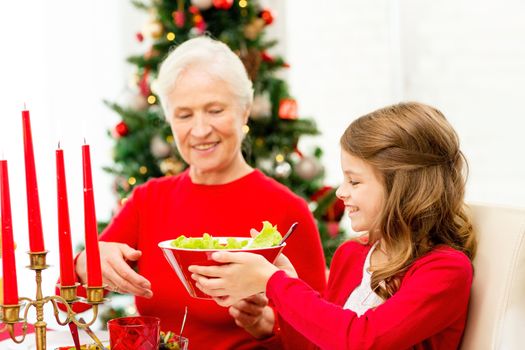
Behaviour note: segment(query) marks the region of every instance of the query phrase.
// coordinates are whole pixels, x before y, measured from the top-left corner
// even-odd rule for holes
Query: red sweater
[[[206,232],[214,236],[248,236],[251,228],[261,229],[263,220],[268,220],[284,233],[295,220],[300,223],[295,234],[288,241],[284,252],[292,261],[302,279],[316,290],[323,291],[325,287],[325,263],[319,236],[314,220],[305,201],[274,180],[257,170],[241,178],[225,185],[201,185],[192,183],[187,171],[178,176],[153,179],[135,189],[132,195],[101,236],[102,241],[122,242],[142,251],[142,258],[137,262],[138,272],[152,283],[153,299],[135,298],[139,314],[161,317],[161,329],[177,332],[180,328],[185,306],[189,309],[184,332],[192,349],[252,349],[264,344],[274,348],[272,341],[258,342],[249,334],[235,324],[227,309],[219,306],[214,301],[191,298],[157,246],[159,242],[175,238],[183,234],[189,237],[199,237]],[[295,343],[303,338],[299,335],[294,336],[292,327],[281,324],[282,331],[286,333],[283,338]]]
[[[361,283],[363,263],[371,246],[348,241],[338,249],[333,259],[327,288],[324,298],[300,280],[288,277],[283,271],[276,272],[270,279],[267,285],[267,295],[275,305],[281,316],[315,345],[323,349],[432,349],[449,350],[458,348],[464,330],[473,272],[471,263],[466,255],[449,247],[441,247],[418,259],[408,270],[402,280],[399,290],[381,305],[368,311],[359,318],[353,311],[342,308],[349,295]]]

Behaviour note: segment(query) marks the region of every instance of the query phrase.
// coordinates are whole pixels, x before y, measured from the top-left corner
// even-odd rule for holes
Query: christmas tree
[[[273,23],[273,15],[269,9],[261,8],[258,2],[253,0],[154,0],[150,3],[134,2],[136,6],[150,13],[149,20],[135,37],[147,47],[146,52],[128,59],[136,68],[133,80],[133,95],[123,103],[106,102],[122,119],[109,133],[114,140],[113,165],[105,169],[115,175],[115,189],[119,197],[119,205],[123,204],[135,186],[155,177],[178,174],[187,167],[178,154],[174,144],[169,126],[166,122],[154,91],[155,81],[159,65],[172,47],[190,38],[201,35],[209,35],[227,44],[240,56],[254,85],[255,97],[243,147],[244,156],[249,163],[288,187],[308,201],[317,220],[328,264],[335,249],[344,237],[338,226],[344,207],[335,197],[333,189],[323,185],[324,172],[320,162],[322,151],[319,147],[311,155],[303,153],[298,147],[299,138],[304,135],[317,135],[318,130],[313,120],[298,117],[297,103],[291,95],[285,82],[276,76],[279,70],[289,68],[283,57],[271,55],[268,50],[277,43],[265,37],[265,28]]]

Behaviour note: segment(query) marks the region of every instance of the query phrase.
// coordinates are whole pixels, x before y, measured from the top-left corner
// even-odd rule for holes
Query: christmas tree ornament
[[[196,7],[200,10],[206,10],[210,9],[213,5],[213,0],[191,0],[191,4]]]
[[[297,103],[295,99],[288,98],[280,100],[279,108],[278,112],[279,118],[287,120],[293,120],[298,119],[298,112]]]
[[[272,159],[270,158],[259,158],[257,161],[257,168],[261,170],[265,173],[269,175],[273,175],[274,167],[274,163]]]
[[[234,0],[212,0],[213,5],[216,9],[223,10],[228,10],[232,7]]]
[[[291,165],[288,162],[284,161],[279,163],[278,163],[276,167],[275,168],[275,176],[279,178],[288,178],[291,173],[292,169]]]
[[[180,28],[184,27],[185,23],[185,12],[183,11],[177,10],[172,13],[172,16],[174,24],[179,28]]]
[[[198,7],[194,6],[190,6],[189,9],[188,9],[191,14],[195,15],[200,14],[200,11]]]
[[[137,182],[136,178],[132,176],[128,178],[128,181],[129,185],[134,186]]]
[[[200,29],[196,27],[192,27],[187,35],[191,38],[197,37],[202,35],[202,33]]]
[[[117,192],[119,188],[126,192],[130,190],[130,186],[126,178],[122,176],[119,176],[115,178],[114,187],[115,185],[115,189]]]
[[[157,99],[155,95],[149,95],[147,98],[147,100],[148,104],[153,105],[157,102]]]
[[[140,91],[143,96],[147,98],[151,93],[150,87],[148,82],[149,74],[149,68],[146,68],[143,73],[139,81],[138,86]]]
[[[255,120],[259,120],[269,118],[271,115],[271,107],[272,107],[268,92],[264,92],[266,93],[256,95],[254,98],[251,111],[251,118]]]
[[[172,17],[175,24],[178,28],[180,28],[184,27],[185,21],[185,17],[184,4],[185,0],[178,0],[177,3],[177,10],[172,12]]]
[[[155,135],[151,140],[150,146],[150,150],[152,154],[155,158],[160,159],[165,158],[169,156],[171,152],[171,147],[168,143],[163,140],[163,138],[158,135]]]
[[[262,137],[258,137],[256,138],[254,143],[256,147],[263,147],[265,144],[265,142],[263,138]]]
[[[262,51],[261,53],[261,57],[262,61],[270,63],[273,63],[274,61],[274,60],[273,56],[272,56],[265,51]]]
[[[121,121],[115,126],[112,133],[114,138],[119,138],[124,137],[129,134],[129,129],[127,125],[124,121]]]
[[[164,175],[175,175],[181,172],[184,168],[184,164],[181,162],[175,159],[170,157],[163,160],[160,164],[160,169]]]
[[[331,238],[335,238],[339,233],[340,229],[339,222],[337,221],[331,221],[326,224],[328,233]]]
[[[247,49],[249,50],[244,49],[237,53],[244,65],[249,76],[252,81],[256,81],[258,72],[262,59],[260,54],[257,49]]]
[[[147,109],[149,105],[148,104],[147,100],[142,94],[138,93],[132,95],[127,103],[128,106],[133,109],[142,111]]]
[[[149,37],[153,39],[158,39],[162,37],[163,33],[163,28],[162,23],[155,19],[152,19],[145,24],[141,32],[142,32],[144,36]]]
[[[160,54],[158,50],[157,50],[153,47],[152,47],[144,54],[144,58],[148,60],[160,55],[158,54]]]
[[[259,13],[259,17],[263,19],[266,25],[269,25],[273,23],[274,19],[274,18],[272,14],[268,9],[264,9]]]
[[[245,10],[248,5],[248,4],[247,0],[239,0],[238,4],[241,9],[243,10],[242,12],[243,14],[241,15],[246,16],[246,12]]]
[[[319,202],[325,199],[325,197],[330,195],[334,195],[332,203],[328,206],[326,211],[322,215],[322,219],[327,222],[332,222],[336,221],[339,222],[344,214],[345,206],[343,201],[339,199],[333,194],[334,188],[330,186],[324,186],[314,193],[310,198],[313,201]]]
[[[203,34],[206,31],[207,25],[202,16],[203,15],[197,14],[193,16],[194,28],[196,28],[198,30],[199,34]]]
[[[244,35],[247,39],[254,40],[258,39],[257,38],[264,28],[265,24],[264,20],[260,18],[255,18],[249,23],[245,26],[243,31]]]
[[[301,159],[295,164],[294,169],[297,175],[303,179],[309,181],[317,177],[321,173],[323,169],[316,157],[306,156]]]
[[[295,165],[301,160],[303,156],[295,151],[293,152],[291,152],[288,156],[289,159],[295,170]]]
[[[138,42],[143,42],[144,40],[144,36],[141,32],[137,32],[135,36]]]

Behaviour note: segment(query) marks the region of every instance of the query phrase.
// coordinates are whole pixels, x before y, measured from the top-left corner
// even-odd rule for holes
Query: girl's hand
[[[193,273],[192,277],[197,283],[197,287],[207,294],[213,297],[216,302],[222,306],[228,307],[236,303],[241,300],[253,295],[265,291],[267,282],[272,275],[279,269],[266,260],[263,256],[251,253],[222,251],[212,253],[212,259],[226,265],[214,266],[197,266],[193,265],[189,267],[189,271]]]
[[[259,293],[242,300],[229,307],[229,314],[234,318],[235,322],[238,326],[244,328],[249,333],[257,339],[261,339],[272,335],[275,318],[274,312],[268,305],[268,298],[263,293]]]
[[[127,261],[137,261],[141,256],[141,252],[132,248],[125,244],[110,242],[99,242],[99,247],[100,253],[103,283],[108,285],[108,289],[120,293],[127,293],[148,298],[152,298],[151,284],[148,280],[136,272],[128,265]],[[77,259],[75,269],[82,283],[87,283],[86,260],[85,249]]]

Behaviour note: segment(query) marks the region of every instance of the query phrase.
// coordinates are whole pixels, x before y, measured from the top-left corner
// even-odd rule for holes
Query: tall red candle
[[[64,164],[64,155],[63,150],[59,148],[56,152],[57,192],[58,216],[58,234],[59,242],[60,264],[60,278],[62,286],[71,286],[75,284],[75,280],[72,245],[68,205],[67,187]]]
[[[83,175],[84,199],[85,236],[85,240],[87,260],[87,283],[88,287],[98,287],[102,286],[100,256],[98,244],[98,236],[94,200],[90,155],[89,145],[85,144],[82,147]]]
[[[7,160],[0,160],[0,175],[1,219],[2,251],[2,261],[4,285],[4,305],[14,305],[18,304],[18,292],[13,238],[10,199],[8,173]]]
[[[28,216],[28,223],[30,250],[32,252],[41,252],[45,251],[44,244],[40,209],[37,183],[34,156],[29,111],[23,109],[22,114],[24,147],[26,178],[27,204]]]

